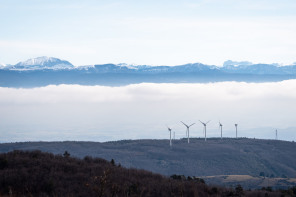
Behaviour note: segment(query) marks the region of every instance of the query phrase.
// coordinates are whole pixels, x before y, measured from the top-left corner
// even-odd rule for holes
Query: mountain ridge
[[[43,57],[32,58],[25,61],[20,62],[14,65],[7,65],[3,68],[10,70],[20,70],[18,71],[25,70],[46,69],[67,69],[74,68],[74,67],[70,62],[53,57],[41,56]]]
[[[296,79],[296,65],[285,66],[281,66],[277,64],[251,64],[247,62],[237,63],[239,62],[228,61],[223,68],[213,65],[207,65],[200,63],[192,63],[174,66],[156,66],[144,65],[112,64],[100,64],[76,67],[66,60],[62,60],[55,58],[41,57],[39,58],[31,59],[24,62],[20,62],[15,65],[10,65],[0,68],[0,87],[30,88],[51,85],[69,84],[119,86],[142,83],[203,83],[228,81],[247,82],[253,82],[257,83],[264,82],[275,82],[292,79]]]
[[[30,59],[20,62],[14,65],[6,64],[8,65],[2,64],[1,65],[0,69],[11,70],[25,71],[29,70],[52,69],[64,69],[91,70],[95,70],[103,72],[145,72],[153,73],[160,72],[164,73],[167,72],[169,73],[174,72],[194,72],[213,71],[229,73],[259,74],[296,74],[296,64],[290,65],[281,66],[277,63],[269,64],[260,63],[254,64],[248,61],[235,61],[229,60],[225,61],[222,67],[214,65],[209,65],[201,63],[189,63],[180,65],[170,66],[162,66],[140,65],[122,63],[116,64],[111,63],[105,64],[99,64],[78,66],[76,67],[68,61],[59,59],[54,57],[41,56],[43,57],[39,57]]]

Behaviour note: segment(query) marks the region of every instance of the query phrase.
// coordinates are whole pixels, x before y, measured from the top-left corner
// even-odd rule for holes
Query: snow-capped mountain
[[[279,75],[296,74],[296,65],[285,66],[281,66],[278,64],[254,64],[250,62],[246,61],[234,61],[228,60],[224,62],[223,67],[212,65],[207,65],[200,63],[191,63],[182,65],[174,66],[161,66],[139,65],[122,63],[118,64],[100,64],[84,66],[74,67],[70,62],[56,58],[52,57],[47,57],[39,57],[20,62],[15,65],[0,65],[0,69],[11,70],[26,71],[43,70],[69,70],[67,69],[75,70],[83,72],[84,71],[96,73],[141,73],[143,74],[148,73],[152,74],[169,73],[199,73],[203,74],[207,73],[230,74],[238,74],[275,75]]]
[[[250,62],[245,61],[243,62],[237,62],[229,60],[224,63],[222,68],[220,68],[220,70],[227,73],[238,74],[247,74],[266,75],[292,75],[296,74],[296,65],[281,66],[281,65],[276,63],[270,64],[261,64],[263,63],[258,64],[254,64]]]
[[[232,66],[236,67],[237,66],[248,66],[253,64],[252,62],[246,61],[236,61],[228,60],[223,63],[223,67]]]
[[[175,66],[159,66],[139,65],[117,64],[108,64],[96,65],[93,67],[88,67],[84,68],[97,73],[144,73],[142,74],[149,73],[194,73],[198,73],[203,74],[207,73],[234,74],[244,74],[267,75],[277,75],[296,74],[296,65],[285,66],[281,66],[277,64],[253,64],[249,62],[229,62],[222,67],[211,65],[207,65],[200,63],[193,63]]]
[[[51,57],[39,57],[12,65],[8,65],[0,67],[0,86],[9,87],[29,87],[44,86],[52,84],[71,84],[94,85],[108,85],[115,86],[147,82],[156,83],[201,83],[225,81],[263,82],[279,81],[291,79],[296,79],[296,65],[282,66],[278,64],[253,64],[250,62],[239,62],[229,60],[225,62],[223,67],[212,65],[207,65],[200,63],[192,63],[174,66],[161,66],[120,64],[99,64],[74,67],[70,62]]]
[[[8,67],[8,69],[21,70],[26,70],[45,69],[71,69],[75,67],[69,62],[64,60],[57,59],[59,58],[50,57],[42,56],[44,57],[40,57],[29,59],[23,62],[20,62],[15,65]]]
[[[138,65],[134,64],[118,63],[120,64],[117,64],[117,66],[124,67],[131,69],[138,69]]]
[[[3,68],[7,67],[6,66],[5,64],[0,63],[0,69]]]

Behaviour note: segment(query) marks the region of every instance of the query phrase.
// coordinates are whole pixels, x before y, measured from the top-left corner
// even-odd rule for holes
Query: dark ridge
[[[97,157],[109,160],[113,159],[125,167],[129,167],[146,170],[168,176],[175,174],[182,174],[186,176],[195,176],[199,177],[227,175],[249,175],[257,178],[261,172],[276,178],[296,178],[296,143],[286,141],[240,138],[236,139],[232,138],[225,138],[222,140],[218,138],[208,138],[206,143],[203,138],[192,138],[189,145],[187,139],[175,140],[171,149],[169,145],[169,140],[127,140],[107,142],[103,143],[97,142],[66,141],[64,142],[25,142],[0,144],[0,153],[3,153],[15,150],[39,150],[56,154],[62,154],[66,149],[75,157],[83,158],[88,155],[93,157]],[[245,184],[244,188],[262,188],[257,184]],[[288,184],[277,185],[281,188],[286,188],[294,184]],[[215,183],[214,179],[211,179]]]
[[[240,185],[236,186],[235,189],[229,189],[211,186],[207,186],[202,179],[191,177],[187,177],[179,175],[175,175],[170,178],[143,170],[129,169],[122,167],[112,159],[110,162],[106,160],[87,156],[81,159],[71,157],[69,152],[65,151],[63,155],[56,155],[49,153],[43,153],[40,151],[14,151],[0,154],[0,196],[86,196],[90,197],[95,196],[153,196],[157,197],[164,196],[240,196],[281,196],[281,191],[272,192],[267,190],[261,191],[244,191]],[[285,192],[291,192],[293,196],[294,189]]]

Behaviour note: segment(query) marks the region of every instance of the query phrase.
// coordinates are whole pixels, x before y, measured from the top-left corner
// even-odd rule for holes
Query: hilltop
[[[217,138],[209,138],[207,142],[202,139],[191,139],[191,143],[187,145],[187,140],[183,139],[173,141],[173,147],[170,149],[168,140],[128,140],[108,142],[103,143],[97,142],[75,142],[71,141],[61,142],[30,142],[10,143],[0,144],[0,152],[4,153],[14,150],[39,150],[56,154],[61,154],[67,150],[73,156],[82,158],[87,155],[103,158],[109,160],[113,159],[122,166],[148,170],[157,173],[165,175],[180,174],[187,176],[205,176],[228,175],[245,175],[258,176],[262,171],[266,175],[277,177],[296,177],[296,143],[287,141],[252,139],[242,138],[236,139],[230,138],[226,138],[222,140]]]

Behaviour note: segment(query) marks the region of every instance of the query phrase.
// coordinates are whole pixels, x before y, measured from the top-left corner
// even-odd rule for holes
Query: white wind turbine
[[[219,120],[219,127],[221,130],[221,140],[222,138],[222,128],[223,126]]]
[[[236,130],[236,139],[237,137],[237,128],[238,124],[235,124]]]
[[[171,128],[167,126],[168,130],[170,133],[170,147],[172,147],[172,142],[171,133],[172,129]]]
[[[206,133],[206,126],[210,121],[209,119],[209,121],[205,123],[199,120],[204,126],[205,140],[205,142],[207,138]]]
[[[187,129],[186,128],[186,133],[188,140],[188,144],[189,142],[189,129],[192,125],[196,124],[194,123],[192,124],[188,126],[188,125],[181,121],[181,124],[182,122]]]

